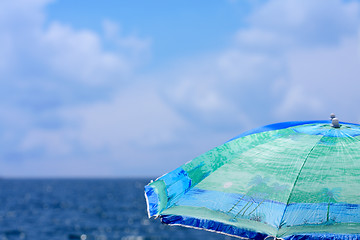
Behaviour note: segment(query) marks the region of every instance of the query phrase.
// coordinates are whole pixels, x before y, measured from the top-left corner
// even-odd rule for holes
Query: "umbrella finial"
[[[339,120],[337,118],[333,118],[332,121],[332,127],[336,128],[340,128]]]
[[[331,112],[330,117],[331,120],[335,118],[335,114],[333,112],[332,114]]]

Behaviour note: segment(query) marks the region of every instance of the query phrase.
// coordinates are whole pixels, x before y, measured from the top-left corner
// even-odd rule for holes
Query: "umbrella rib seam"
[[[314,145],[309,152],[306,157],[303,163],[295,180],[290,192],[285,208],[282,216],[280,220],[280,224],[278,228],[278,232],[279,231],[281,223],[282,223],[284,217],[290,200],[293,193],[293,191],[301,173],[311,153],[321,140],[324,136],[324,134]],[[278,235],[275,236],[278,237]]]
[[[229,163],[238,157],[245,153],[249,151],[251,149],[248,149],[244,151],[243,152],[232,155],[230,159],[222,164],[222,165],[216,168],[212,173],[212,174],[220,169],[220,168]],[[179,197],[179,199],[178,199],[171,204],[172,205],[167,206],[159,212],[159,214],[160,216],[162,211],[172,207],[173,205],[177,203],[182,196],[180,195],[185,195],[186,193],[187,192],[182,192],[182,193],[176,196],[177,197]],[[270,138],[268,141],[260,144],[256,145],[256,147],[266,144],[275,140],[274,138]],[[207,178],[206,176],[205,178],[200,181],[189,188],[189,190],[195,188],[195,186],[196,186]],[[177,182],[181,181],[182,180],[177,180],[177,181],[171,184],[171,185],[176,183]],[[210,150],[209,151],[216,149],[214,148]],[[162,176],[169,174],[167,173]],[[227,144],[227,141],[226,143],[223,144]],[[159,177],[157,180],[160,179]],[[201,156],[200,154],[199,158]],[[236,138],[235,140],[237,140]]]

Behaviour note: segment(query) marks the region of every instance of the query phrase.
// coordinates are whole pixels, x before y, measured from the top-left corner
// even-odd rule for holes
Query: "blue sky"
[[[275,122],[298,120],[326,119],[334,111],[342,121],[360,123],[360,113],[358,109],[360,81],[360,2],[335,0],[199,1],[188,3],[181,1],[82,1],[16,0],[0,2],[0,176],[15,177],[104,177],[157,176],[169,171],[246,130]]]
[[[49,21],[54,20],[69,24],[73,27],[77,29],[89,28],[101,34],[103,31],[103,23],[104,19],[116,22],[124,35],[133,34],[141,38],[145,38],[151,41],[151,46],[152,60],[147,63],[154,67],[164,63],[161,61],[169,61],[181,57],[185,58],[190,55],[219,50],[231,41],[233,32],[237,30],[241,25],[245,25],[244,18],[249,12],[253,6],[246,1],[230,4],[223,1],[198,1],[190,5],[183,1],[104,1],[100,4],[96,1],[87,1],[87,5],[83,1],[75,2],[66,0],[55,2],[48,6]]]

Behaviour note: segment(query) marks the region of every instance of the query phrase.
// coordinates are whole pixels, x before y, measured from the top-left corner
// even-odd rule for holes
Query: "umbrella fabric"
[[[198,228],[244,238],[257,239],[265,239],[271,236],[288,240],[303,239],[360,239],[360,125],[341,122],[340,128],[333,128],[329,121],[308,121],[304,122],[289,122],[270,125],[247,132],[205,153],[144,187],[149,216],[161,217],[162,223]]]

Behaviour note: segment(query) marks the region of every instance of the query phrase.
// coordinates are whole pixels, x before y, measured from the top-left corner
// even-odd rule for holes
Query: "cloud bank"
[[[170,170],[242,132],[251,128],[280,121],[320,119],[326,119],[331,112],[336,112],[341,121],[360,122],[360,114],[357,110],[360,69],[360,7],[357,1],[323,0],[318,1],[302,0],[281,1],[272,0],[259,4],[245,20],[246,24],[233,33],[231,44],[216,52],[193,56],[165,65],[164,69],[147,74],[139,73],[151,60],[151,40],[121,33],[121,24],[104,19],[102,34],[89,29],[76,29],[61,22],[47,22],[45,8],[49,1],[18,1],[0,3],[0,99],[1,128],[0,174],[6,176],[157,176]]]

